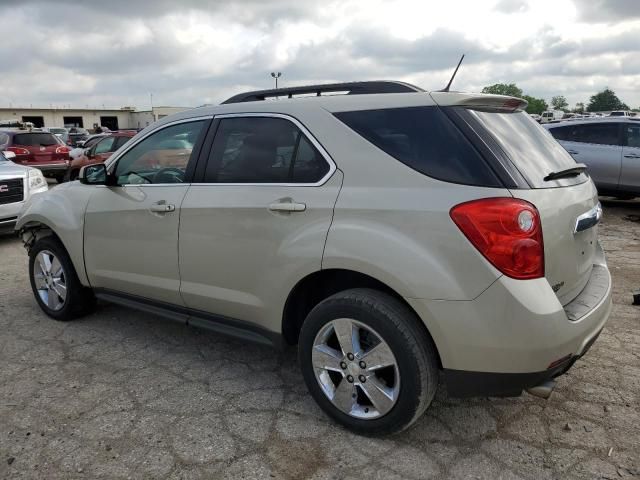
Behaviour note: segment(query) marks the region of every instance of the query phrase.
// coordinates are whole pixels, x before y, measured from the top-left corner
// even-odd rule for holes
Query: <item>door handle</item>
[[[567,150],[568,153],[572,155],[576,155],[580,153],[574,150]]]
[[[158,203],[151,205],[149,209],[151,212],[158,213],[166,213],[175,211],[175,205],[171,204],[161,203]]]
[[[627,154],[623,156],[626,158],[640,158],[640,155],[634,154]]]
[[[302,203],[290,202],[277,202],[269,205],[269,210],[279,212],[302,212],[306,210],[306,204]]]

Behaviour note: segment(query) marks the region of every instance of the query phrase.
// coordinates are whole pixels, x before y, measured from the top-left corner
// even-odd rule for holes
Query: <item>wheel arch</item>
[[[330,296],[341,291],[357,288],[368,288],[386,293],[397,299],[413,312],[420,324],[434,344],[438,359],[438,366],[442,366],[437,346],[426,324],[413,307],[394,289],[383,282],[369,275],[354,270],[333,268],[316,271],[307,275],[296,284],[287,297],[283,311],[282,322],[282,335],[286,344],[295,345],[298,341],[298,336],[304,320],[313,307]]]

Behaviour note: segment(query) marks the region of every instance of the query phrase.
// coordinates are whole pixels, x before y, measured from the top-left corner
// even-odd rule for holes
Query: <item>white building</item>
[[[132,128],[132,129],[143,128],[168,115],[185,110],[191,107],[175,107],[159,106],[146,111],[136,111],[135,107],[123,107],[119,109],[77,109],[71,108],[67,109],[53,108],[11,108],[0,107],[0,121],[9,120],[17,120],[33,123],[35,127],[51,127],[76,126],[91,129],[98,125],[105,126],[112,130]]]

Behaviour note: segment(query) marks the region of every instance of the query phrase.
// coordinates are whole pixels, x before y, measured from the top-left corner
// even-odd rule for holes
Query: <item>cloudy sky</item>
[[[615,90],[621,99],[632,107],[640,107],[640,0],[262,0],[225,1],[171,0],[83,0],[0,0],[2,36],[0,43],[0,106],[129,106],[148,108],[152,92],[154,105],[196,106],[205,103],[217,103],[241,90],[273,87],[270,71],[282,71],[281,82],[287,85],[369,79],[401,79],[431,90],[443,87],[462,52],[467,55],[453,87],[459,90],[480,91],[483,86],[499,82],[515,82],[528,94],[549,99],[554,95],[565,95],[571,106],[607,86]]]

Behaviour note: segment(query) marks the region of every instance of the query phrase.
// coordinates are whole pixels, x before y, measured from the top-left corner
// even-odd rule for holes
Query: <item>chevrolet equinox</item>
[[[202,107],[172,115],[148,127],[101,164],[83,166],[78,179],[30,199],[16,225],[28,250],[31,288],[41,309],[53,319],[68,320],[89,313],[100,298],[181,322],[276,346],[297,345],[301,370],[311,395],[329,416],[351,429],[364,434],[396,433],[416,422],[432,401],[441,375],[450,396],[516,396],[524,391],[547,398],[556,382],[590,347],[607,321],[611,307],[611,278],[596,233],[602,212],[594,185],[584,168],[523,110],[527,102],[506,96],[427,91],[401,82],[355,82],[242,93],[217,106]]]

